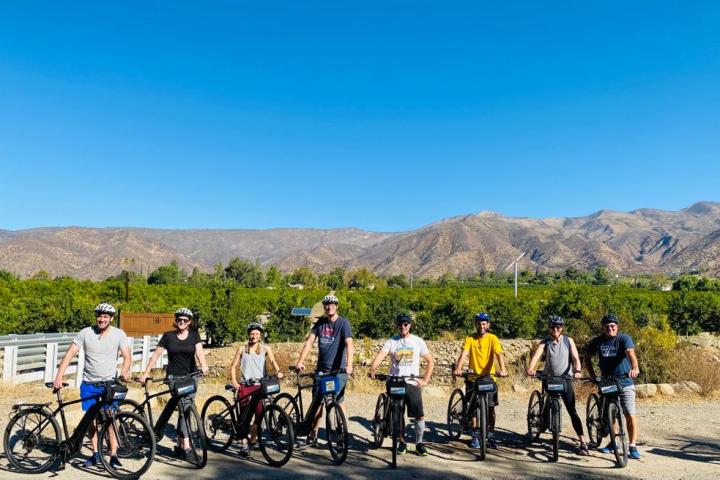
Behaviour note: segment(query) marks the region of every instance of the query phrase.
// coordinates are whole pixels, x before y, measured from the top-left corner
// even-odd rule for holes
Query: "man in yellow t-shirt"
[[[460,375],[466,359],[469,354],[469,368],[473,373],[490,375],[495,374],[501,377],[507,376],[502,348],[498,337],[493,334],[489,333],[490,323],[490,316],[486,313],[480,313],[475,316],[476,335],[466,337],[463,349],[455,365],[454,375]],[[495,406],[499,404],[497,389],[489,403],[488,444],[491,448],[497,448],[497,443],[494,437],[495,417]],[[471,448],[479,448],[480,444],[476,434],[476,420],[473,416],[473,430],[472,439],[470,444]],[[466,395],[468,390],[468,385],[466,385]]]

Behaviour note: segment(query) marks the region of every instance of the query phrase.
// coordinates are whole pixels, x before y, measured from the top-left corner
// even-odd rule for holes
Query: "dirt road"
[[[720,476],[720,402],[688,398],[669,400],[639,400],[640,446],[642,460],[630,461],[626,469],[615,469],[612,455],[603,455],[593,451],[592,457],[580,457],[574,453],[574,442],[568,416],[564,420],[560,460],[556,463],[548,463],[547,433],[540,438],[546,443],[529,444],[524,433],[527,395],[506,393],[502,395],[498,415],[497,436],[501,444],[499,450],[490,450],[486,461],[479,461],[465,441],[448,443],[444,433],[447,395],[425,398],[428,430],[425,437],[429,452],[429,457],[417,457],[411,452],[399,458],[399,467],[392,478],[411,478],[476,477],[505,479],[514,478],[594,478],[713,479]],[[267,466],[260,452],[253,452],[250,458],[241,458],[233,447],[225,454],[210,453],[207,467],[199,472],[172,457],[172,443],[166,439],[159,445],[157,457],[151,469],[143,478],[154,479],[189,477],[198,479],[233,478],[297,478],[310,477],[357,478],[377,477],[389,473],[389,439],[383,449],[371,449],[368,444],[370,433],[368,419],[372,414],[377,394],[351,393],[347,396],[351,439],[350,452],[346,464],[338,467],[332,464],[325,448],[301,448],[284,468],[277,469]],[[0,479],[27,479],[45,477],[57,479],[95,479],[108,476],[104,471],[80,467],[78,458],[63,471],[38,476],[24,475],[11,470],[4,455],[0,460]],[[4,431],[10,404],[23,395],[7,391],[0,395],[0,428]],[[32,400],[52,399],[48,390],[36,389]],[[221,390],[221,386],[205,385],[206,395]]]

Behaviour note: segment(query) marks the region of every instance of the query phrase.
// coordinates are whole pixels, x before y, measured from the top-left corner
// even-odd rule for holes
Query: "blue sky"
[[[603,208],[623,210],[647,207],[675,210],[701,200],[720,201],[720,5],[716,2],[424,2],[420,1],[158,2],[136,2],[2,2],[0,12],[0,230],[62,225],[185,228],[355,227],[386,232],[412,229],[445,217],[490,209],[511,216],[580,216]]]

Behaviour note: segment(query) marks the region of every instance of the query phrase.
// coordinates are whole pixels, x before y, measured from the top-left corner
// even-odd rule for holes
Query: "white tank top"
[[[263,344],[260,348],[260,353],[256,353],[256,347],[252,347],[249,352],[246,344],[240,362],[240,367],[242,374],[242,381],[255,380],[260,380],[264,376],[265,358],[265,349]]]

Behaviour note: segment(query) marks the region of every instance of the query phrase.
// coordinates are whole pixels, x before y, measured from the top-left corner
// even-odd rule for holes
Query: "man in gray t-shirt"
[[[64,374],[74,356],[82,349],[84,362],[83,380],[80,387],[80,396],[84,399],[81,406],[85,412],[96,403],[96,398],[104,392],[104,386],[97,383],[114,379],[117,371],[117,357],[119,351],[124,359],[120,376],[125,380],[129,378],[132,358],[128,343],[127,337],[124,331],[110,325],[115,314],[115,309],[111,304],[101,303],[95,308],[96,326],[86,327],[77,334],[60,364],[54,382],[54,388],[59,389],[63,387],[63,380]],[[97,426],[94,421],[88,430],[92,445],[93,455],[85,462],[85,466],[96,465],[99,459],[97,440]],[[116,455],[117,441],[112,434],[110,438],[111,448],[111,459],[110,463],[113,468],[121,465]]]

